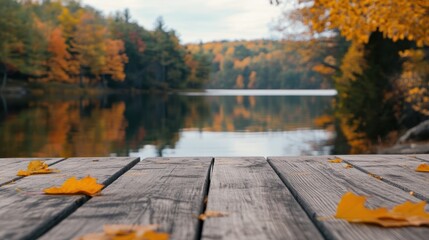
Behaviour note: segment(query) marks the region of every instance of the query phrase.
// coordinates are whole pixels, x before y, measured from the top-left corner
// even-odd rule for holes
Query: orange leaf
[[[91,233],[83,236],[78,239],[80,240],[169,240],[169,234],[165,233],[161,233],[154,231],[159,225],[131,225],[117,224],[115,225],[104,225],[103,228],[104,232],[100,233]]]
[[[27,170],[19,170],[17,174],[17,176],[28,176],[34,174],[45,174],[53,172],[53,169],[49,169],[48,167],[49,167],[45,162],[38,160],[33,160],[32,162],[31,160],[27,167]]]
[[[344,167],[344,168],[349,169],[349,168],[353,168],[353,165],[349,164],[346,164]]]
[[[222,217],[227,216],[230,214],[225,212],[211,211],[206,211],[205,213],[201,214],[200,214],[198,218],[203,221],[210,217]]]
[[[346,192],[348,193],[344,194],[337,208],[337,212],[335,217],[347,220],[351,222],[359,222],[364,221],[370,219],[381,217],[386,215],[387,209],[383,208],[375,209],[374,210],[368,209],[364,206],[365,200],[366,202],[366,197],[356,195],[350,192]]]
[[[328,160],[328,162],[333,163],[341,163],[343,160],[340,158],[334,158],[336,159]]]
[[[169,234],[165,233],[159,233],[152,230],[145,232],[142,237],[142,240],[168,240],[169,238]]]
[[[367,197],[356,195],[350,192],[346,192],[340,201],[337,208],[336,218],[347,220],[348,222],[377,224],[386,227],[416,226],[425,225],[429,225],[429,213],[425,212],[424,208],[426,204],[424,201],[417,203],[406,202],[396,206],[393,209],[389,210],[385,208],[369,209],[364,206]]]
[[[150,230],[154,230],[159,226],[157,225],[135,225],[117,224],[113,224],[111,225],[104,225],[103,227],[104,233],[110,236],[120,235],[124,235],[129,234],[134,232],[139,234],[140,235],[141,235],[145,232]]]
[[[63,195],[64,194],[80,194],[93,195],[101,191],[101,189],[105,186],[96,182],[96,178],[93,178],[89,176],[86,177],[82,178],[81,180],[77,180],[76,177],[72,177],[68,179],[63,183],[61,187],[53,187],[45,189],[44,190],[45,194]]]
[[[423,163],[424,164],[420,164],[416,169],[417,172],[429,172],[429,164]]]

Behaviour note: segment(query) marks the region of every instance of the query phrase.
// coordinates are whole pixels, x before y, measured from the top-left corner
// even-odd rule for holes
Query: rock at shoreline
[[[429,145],[428,141],[423,143],[417,143],[397,144],[388,148],[380,149],[376,152],[379,154],[425,154],[429,153]]]
[[[399,144],[411,141],[417,141],[428,140],[429,138],[429,120],[427,120],[410,129],[402,136],[399,138],[398,142]]]

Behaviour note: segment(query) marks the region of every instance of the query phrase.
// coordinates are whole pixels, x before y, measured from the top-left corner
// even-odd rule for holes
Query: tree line
[[[175,31],[167,28],[161,18],[157,19],[154,30],[148,30],[131,19],[128,9],[106,17],[99,11],[89,6],[83,6],[79,1],[71,0],[52,0],[36,1],[0,0],[0,71],[2,75],[1,87],[4,88],[10,78],[17,79],[22,82],[41,86],[54,82],[86,87],[136,88],[138,89],[201,88],[208,79],[210,64],[202,53],[191,53],[182,46]]]
[[[332,88],[334,84],[325,77],[326,72],[330,72],[334,70],[321,64],[322,60],[328,57],[334,52],[329,46],[330,38],[313,40],[283,40],[279,41],[273,40],[227,41],[222,41],[194,44],[188,44],[186,47],[194,54],[200,53],[207,57],[211,64],[210,81],[206,83],[208,88],[266,89],[276,89],[280,88],[289,89],[315,89]],[[318,51],[310,47],[315,45],[319,45]]]

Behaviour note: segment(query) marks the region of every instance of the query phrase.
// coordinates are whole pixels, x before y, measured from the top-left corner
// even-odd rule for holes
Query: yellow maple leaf
[[[419,165],[416,169],[417,172],[429,172],[429,164],[423,163]]]
[[[59,187],[53,187],[44,189],[45,194],[61,195],[68,194],[80,194],[93,195],[101,191],[101,189],[105,186],[96,182],[96,178],[93,178],[89,176],[88,176],[79,180],[74,177],[72,177],[68,179]]]
[[[34,161],[30,161],[27,167],[27,170],[19,170],[17,174],[17,176],[28,176],[34,174],[45,174],[53,172],[53,169],[49,169],[49,166],[44,161],[36,160],[32,160]]]
[[[199,215],[198,219],[199,219],[203,221],[210,217],[222,217],[230,215],[228,214],[230,213],[215,211],[211,211],[209,210],[204,213]]]
[[[366,223],[377,224],[386,227],[418,226],[423,225],[429,225],[429,213],[425,212],[424,208],[426,204],[424,201],[417,203],[406,202],[396,206],[390,210],[384,208],[368,209],[365,205],[366,197],[356,195],[350,192],[344,194],[337,207],[336,218],[346,220],[349,222],[360,223]]]
[[[336,159],[328,160],[328,162],[333,163],[341,163],[343,160],[340,158],[334,158]]]

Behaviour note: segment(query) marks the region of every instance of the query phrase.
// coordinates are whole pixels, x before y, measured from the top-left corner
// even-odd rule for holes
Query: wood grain
[[[382,180],[407,192],[408,193],[412,192],[417,197],[428,202],[429,200],[429,173],[423,172],[416,172],[415,170],[417,166],[423,163],[428,163],[413,156],[413,157],[402,155],[345,155],[340,157],[361,170],[368,173],[382,177]]]
[[[317,229],[286,187],[264,158],[216,158],[211,179],[207,209],[209,211],[214,211],[229,212],[228,216],[217,218],[208,218],[204,223],[202,239],[253,239],[257,240],[264,239],[323,239]]]
[[[429,154],[418,154],[416,155],[407,155],[410,157],[418,159],[423,161],[427,163],[428,161],[429,163]]]
[[[37,175],[26,177],[15,183],[0,187],[0,239],[35,239],[63,218],[67,216],[81,204],[89,198],[83,195],[69,196],[57,196],[45,195],[42,193],[44,188],[61,185],[68,177],[75,176],[79,178],[89,175],[97,178],[99,182],[107,185],[132,166],[138,162],[139,158],[70,158],[55,164],[55,168],[60,169],[60,173]]]
[[[36,160],[40,160],[45,162],[50,166],[51,166],[63,160],[62,158],[0,158],[0,187],[6,184],[17,181],[22,178],[24,178],[16,175],[19,170],[23,169],[23,170],[27,169],[28,163],[31,161]]]
[[[136,224],[140,225],[159,224],[159,231],[167,232],[171,235],[170,239],[195,239],[198,234],[198,216],[202,210],[205,190],[208,180],[208,176],[212,158],[150,158],[142,161],[104,190],[102,196],[94,197],[66,219],[41,238],[44,239],[69,239],[93,232],[102,232],[103,224]]]
[[[384,228],[375,226],[360,224],[353,224],[340,220],[332,218],[336,211],[336,207],[342,195],[348,191],[351,191],[360,195],[369,196],[366,206],[373,207],[392,207],[407,200],[414,202],[420,201],[419,200],[398,188],[377,179],[355,168],[346,169],[343,163],[329,163],[328,159],[333,157],[324,156],[326,157],[270,157],[268,161],[279,174],[282,179],[322,232],[325,238],[332,239],[411,239],[426,239],[429,234],[429,228],[422,227],[394,228]]]

